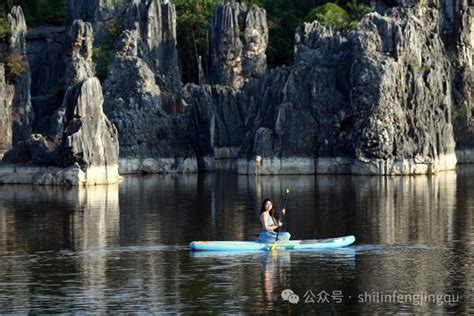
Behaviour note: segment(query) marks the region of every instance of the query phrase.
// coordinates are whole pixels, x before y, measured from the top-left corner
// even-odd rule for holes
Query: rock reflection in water
[[[354,192],[354,202],[360,207],[355,207],[358,219],[363,219],[365,226],[363,231],[359,232],[359,240],[371,240],[386,244],[427,243],[434,244],[453,239],[453,212],[456,205],[455,199],[456,187],[456,172],[443,172],[437,175],[409,177],[355,177],[351,179],[358,181],[353,185],[358,187]]]
[[[99,253],[112,245],[116,245],[119,237],[119,210],[118,185],[96,186],[66,188],[58,187],[28,186],[0,186],[0,218],[2,237],[0,241],[0,252],[4,258],[0,261],[2,282],[11,283],[9,290],[15,293],[12,297],[17,312],[28,311],[28,306],[36,304],[46,311],[55,311],[53,301],[60,306],[69,295],[76,296],[80,293],[77,304],[87,306],[95,310],[103,310],[105,302],[107,257]],[[63,270],[55,270],[59,264]],[[35,297],[31,298],[31,293],[35,293]]]
[[[15,253],[19,252],[18,245],[24,245],[23,252],[28,253],[50,250],[59,250],[67,248],[77,250],[86,250],[92,247],[105,247],[107,243],[116,243],[118,236],[119,210],[118,185],[75,187],[70,188],[41,186],[18,185],[10,186],[0,186],[0,218],[2,225],[2,231],[6,233],[7,239],[0,239],[4,253],[9,253],[8,245],[14,244],[9,239],[15,240]],[[48,240],[47,245],[42,241]]]
[[[473,263],[474,217],[474,170],[460,168],[456,173],[446,172],[433,176],[400,177],[328,176],[244,176],[228,174],[128,176],[119,186],[94,187],[78,189],[24,186],[0,186],[0,311],[8,313],[73,312],[83,313],[138,312],[169,312],[198,313],[202,312],[243,313],[250,310],[260,314],[266,311],[299,313],[317,310],[321,312],[389,313],[399,311],[422,313],[468,313],[474,311],[469,295],[473,293],[474,268]],[[326,251],[230,254],[224,253],[190,253],[186,246],[191,240],[254,240],[260,229],[258,214],[262,199],[271,196],[280,207],[287,187],[291,190],[283,226],[296,239],[322,238],[353,234],[357,237],[357,245],[338,251]],[[431,304],[358,304],[357,294],[394,291],[404,294],[460,294],[460,302],[450,306]],[[346,296],[343,303],[335,305],[285,304],[280,295],[284,288],[293,289],[303,303],[303,295],[310,289],[315,294],[321,291],[341,291]]]

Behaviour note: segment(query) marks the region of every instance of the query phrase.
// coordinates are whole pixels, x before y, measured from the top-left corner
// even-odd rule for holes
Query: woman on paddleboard
[[[271,199],[267,198],[262,202],[260,221],[262,225],[262,229],[259,237],[256,242],[273,243],[276,241],[277,233],[275,230],[280,228],[283,224],[281,221],[276,219],[275,212]],[[278,236],[278,241],[284,242],[288,242],[291,236],[288,232],[282,232],[281,230]],[[285,214],[285,209],[281,210],[282,215]]]

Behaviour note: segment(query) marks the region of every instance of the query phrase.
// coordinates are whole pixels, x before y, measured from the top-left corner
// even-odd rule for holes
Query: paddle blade
[[[275,242],[271,249],[271,251],[275,251],[276,250],[277,242]]]

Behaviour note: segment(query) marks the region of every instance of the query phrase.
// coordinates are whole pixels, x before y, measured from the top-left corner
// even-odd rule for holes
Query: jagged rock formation
[[[268,30],[265,10],[253,5],[248,6],[244,3],[239,3],[232,1],[225,1],[227,2],[217,4],[210,29],[211,61],[211,68],[210,83],[217,84],[229,85],[235,88],[240,88],[251,79],[256,77],[260,77],[266,73],[266,57],[265,53],[268,41]]]
[[[115,56],[104,82],[104,110],[119,132],[121,172],[190,172],[215,170],[217,158],[238,158],[239,173],[287,173],[422,174],[451,169],[456,165],[455,144],[461,161],[473,161],[474,131],[472,104],[472,85],[473,7],[468,1],[409,0],[373,1],[374,11],[364,17],[355,30],[342,34],[326,28],[317,22],[305,24],[296,31],[294,65],[267,71],[265,52],[268,36],[265,11],[255,6],[228,1],[217,5],[210,29],[210,56],[211,70],[207,79],[202,71],[201,80],[211,84],[181,86],[176,49],[176,15],[174,6],[165,0],[126,0],[117,2],[108,0],[69,0],[68,21],[74,47],[65,71],[66,92],[61,106],[52,117],[37,126],[49,127],[48,133],[56,138],[35,136],[13,149],[6,157],[8,161],[49,165],[54,161],[54,168],[74,165],[85,174],[92,168],[114,165],[116,144],[113,128],[101,112],[102,97],[100,84],[94,76],[92,47],[99,48],[111,25],[124,30],[115,48]],[[0,63],[0,100],[13,100],[14,86],[6,84]],[[0,125],[2,135],[13,134],[15,116],[1,107],[6,114]],[[27,104],[26,88],[20,88],[22,104]],[[13,35],[10,43],[22,43],[21,34]],[[43,92],[51,88],[51,81],[45,80]],[[29,127],[31,120],[25,111],[22,116]],[[79,17],[91,23],[74,22]],[[256,156],[263,158],[257,169]],[[0,45],[0,53],[10,48]],[[86,139],[101,139],[97,144]]]
[[[56,124],[54,114],[61,105],[65,93],[66,61],[69,50],[67,28],[70,28],[75,20],[80,20],[91,22],[94,27],[94,35],[98,41],[103,41],[109,27],[120,27],[110,22],[118,15],[123,14],[127,1],[94,0],[90,1],[76,0],[68,0],[67,23],[66,27],[58,27],[44,26],[33,29],[28,32],[26,37],[27,41],[28,59],[31,67],[32,81],[31,89],[32,103],[35,114],[35,119],[33,123],[33,132],[48,135],[53,135],[57,132],[55,128]]]
[[[68,20],[80,17],[91,22],[96,33],[96,47],[101,45],[101,39],[107,32],[107,28],[113,23],[125,29],[116,44],[114,61],[109,67],[107,76],[104,82],[105,112],[118,129],[120,144],[120,173],[183,172],[197,172],[197,164],[194,151],[190,145],[180,100],[181,84],[178,62],[176,31],[176,14],[174,5],[165,0],[130,0],[114,3],[107,1],[87,1],[71,0],[68,6]]]
[[[260,34],[258,47],[265,49],[267,44],[266,21],[264,12],[253,6],[249,8],[237,3],[227,2],[216,7],[210,32],[213,68],[211,82],[227,85],[201,86],[188,85],[184,94],[188,107],[192,139],[202,170],[214,170],[214,158],[239,158],[239,173],[255,173],[255,156],[265,156],[263,173],[315,173],[315,159],[319,154],[330,157],[334,155],[346,157],[354,152],[350,139],[339,139],[336,126],[342,122],[342,129],[347,130],[351,127],[351,111],[348,91],[340,91],[349,87],[348,71],[346,67],[350,65],[349,45],[345,39],[315,24],[313,28],[301,32],[313,35],[311,39],[301,39],[294,67],[273,70],[266,74],[264,67],[252,67],[260,70],[251,77],[246,77],[242,71],[242,56],[254,56],[246,64],[262,65],[261,54],[247,53],[248,46],[243,45],[239,36],[243,29],[252,34]],[[310,41],[319,42],[314,50]]]
[[[429,1],[423,0],[418,3],[414,1],[403,1],[401,0],[391,5],[404,6],[427,6],[438,9],[441,16],[439,33],[444,42],[446,50],[446,54],[449,58],[452,66],[450,78],[453,99],[452,108],[452,119],[456,144],[456,154],[458,163],[470,163],[474,162],[474,153],[472,149],[474,146],[474,122],[472,110],[472,93],[473,89],[472,62],[472,51],[474,43],[473,33],[474,5],[471,1],[464,0],[444,1]],[[387,8],[386,1],[378,0],[374,4],[379,11],[384,12]]]
[[[451,122],[451,112],[453,105],[450,74],[451,68],[440,34],[440,12],[436,7],[420,4],[412,8],[400,8],[385,16],[380,16],[375,13],[368,16],[363,22],[359,30],[364,30],[355,33],[352,39],[354,56],[352,72],[352,104],[356,111],[356,168],[363,173],[403,174],[422,173],[430,173],[439,170],[454,169],[456,162],[454,137]]]
[[[260,155],[263,159],[259,173],[301,173],[305,174],[336,172],[331,166],[325,166],[335,158],[342,165],[347,158],[354,155],[352,130],[353,124],[352,120],[353,112],[350,103],[350,94],[349,73],[351,57],[350,44],[346,38],[323,27],[317,21],[312,24],[306,24],[297,31],[295,61],[293,66],[272,70],[263,82],[256,103],[259,107],[254,115],[254,122],[248,131],[240,154],[239,165],[239,173],[255,173],[256,162],[255,157]],[[317,170],[317,157],[320,165]]]
[[[92,25],[79,20],[74,22],[70,30],[71,56],[67,66],[66,75],[66,81],[67,87],[62,106],[58,111],[57,117],[59,134],[57,139],[47,139],[39,135],[35,135],[27,141],[21,142],[5,155],[3,162],[8,164],[0,166],[0,182],[7,183],[30,183],[52,185],[88,185],[108,183],[114,183],[118,181],[118,143],[116,129],[105,116],[102,110],[103,99],[101,86],[99,81],[94,75],[92,60],[92,42],[93,38]]]
[[[169,115],[164,111],[161,90],[154,80],[154,73],[149,67],[146,61],[138,56],[141,42],[138,24],[136,29],[125,31],[121,36],[114,62],[110,67],[108,77],[104,84],[105,98],[105,110],[108,116],[117,127],[119,132],[120,148],[120,173],[161,172],[197,172],[197,165],[194,152],[189,144],[183,115]]]
[[[258,94],[259,80],[266,75],[266,57],[265,52],[268,41],[268,31],[265,11],[257,6],[249,6],[231,1],[227,1],[216,6],[210,29],[211,68],[210,81],[213,85],[197,85],[189,84],[184,88],[182,98],[188,109],[187,118],[191,141],[198,157],[199,169],[203,171],[212,171],[216,169],[215,159],[223,159],[236,158],[243,143],[247,121],[255,109],[254,95]]]
[[[171,93],[172,102],[176,104],[176,98],[180,96],[181,84],[178,63],[176,29],[176,13],[174,5],[167,1],[153,0],[146,5],[137,0],[133,0],[126,12],[125,25],[126,29],[133,29],[138,28],[140,35],[140,41],[138,41],[138,50],[137,55],[141,58],[146,61],[148,65],[155,75],[157,83],[166,93]],[[170,110],[175,111],[175,109],[170,108]]]
[[[101,41],[107,32],[108,22],[115,20],[123,16],[125,10],[133,0],[118,0],[120,1],[113,0],[68,0],[67,5],[66,23],[69,27],[76,20],[80,20],[91,23],[93,27],[96,40]]]
[[[453,124],[455,128],[456,150],[458,161],[462,163],[474,163],[474,109],[473,105],[474,99],[474,60],[473,56],[474,52],[474,4],[467,1],[455,1],[453,7],[447,8],[447,16],[455,16],[451,19],[452,25],[451,39],[455,39],[451,48],[454,55],[454,70],[453,79],[454,83],[453,88],[455,101],[453,111]]]
[[[287,69],[278,69],[268,75],[257,102],[260,106],[256,114],[256,121],[246,138],[239,162],[239,173],[255,173],[255,155],[263,156],[262,173],[315,173],[408,174],[430,173],[454,168],[456,163],[451,115],[453,104],[450,73],[451,68],[440,34],[439,9],[432,5],[407,3],[402,7],[395,7],[385,11],[384,15],[374,12],[365,17],[356,30],[344,36],[333,33],[315,22],[305,25],[297,31],[296,42],[295,65]]]
[[[229,86],[215,85],[198,85],[188,84],[183,92],[183,99],[187,106],[187,125],[189,128],[189,134],[198,159],[199,170],[204,171],[212,171],[216,170],[215,159],[222,159],[237,158],[245,133],[245,121],[251,103],[244,92]]]
[[[0,63],[0,157],[2,157],[5,152],[11,148],[12,144],[12,116],[11,105],[14,93],[14,87],[11,85],[7,85],[5,74],[5,68],[4,63]],[[1,49],[3,50],[2,55],[4,55],[5,50]]]
[[[26,37],[27,43],[27,53],[31,71],[31,101],[35,116],[32,128],[34,133],[50,134],[50,121],[51,117],[61,104],[62,99],[64,95],[65,75],[65,57],[67,54],[67,39],[65,27],[39,27],[28,32]]]
[[[22,75],[14,79],[15,90],[15,94],[13,99],[12,108],[13,133],[12,134],[13,139],[12,144],[14,145],[18,142],[28,139],[31,134],[31,126],[34,116],[31,104],[30,88],[31,80],[31,75],[28,63],[26,59],[26,43],[25,38],[27,29],[25,20],[22,9],[18,6],[12,8],[12,12],[8,16],[8,20],[11,26],[11,31],[9,43],[9,53],[20,56],[25,64],[26,68]]]
[[[31,134],[31,124],[34,116],[31,104],[30,90],[31,76],[28,62],[26,58],[26,49],[25,36],[27,28],[22,9],[16,5],[7,17],[11,27],[10,33],[6,43],[0,43],[0,157],[15,144],[21,141],[28,139]],[[20,74],[13,74],[11,68],[22,69]]]
[[[72,47],[72,54],[66,68],[66,86],[72,86],[94,76],[95,72],[94,65],[92,61],[93,49],[93,30],[91,24],[90,24],[81,20],[75,20],[69,31],[69,36]]]
[[[154,73],[156,82],[166,96],[167,107],[171,111],[176,111],[176,105],[181,88],[176,45],[176,14],[174,5],[167,0],[149,0],[145,1],[135,0],[124,0],[120,1],[100,0],[87,1],[83,0],[69,0],[68,5],[68,23],[78,19],[90,22],[93,26],[96,39],[95,46],[99,47],[111,29],[126,29],[130,30],[137,29],[140,34],[140,40],[138,44],[138,56],[143,59]]]

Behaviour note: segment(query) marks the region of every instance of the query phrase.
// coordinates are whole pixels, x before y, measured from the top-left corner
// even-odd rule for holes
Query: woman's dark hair
[[[261,209],[261,214],[265,212],[265,205],[269,200],[272,204],[272,207],[270,211],[269,210],[269,214],[272,218],[274,223],[276,224],[277,222],[275,216],[275,210],[273,206],[273,201],[269,198],[265,198],[262,204]]]
[[[265,205],[269,200],[272,204],[272,211],[273,209],[273,201],[269,198],[265,198],[263,201],[261,208],[261,212],[260,214],[264,213],[265,211]]]

